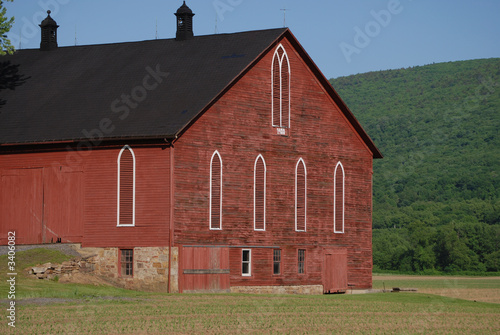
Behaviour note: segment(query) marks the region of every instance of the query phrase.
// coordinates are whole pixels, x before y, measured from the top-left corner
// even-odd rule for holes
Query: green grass
[[[484,277],[480,278],[476,277],[460,277],[438,276],[427,277],[406,275],[401,277],[402,279],[397,278],[400,276],[387,275],[389,276],[379,275],[374,275],[373,288],[378,289],[384,289],[384,283],[387,290],[394,287],[407,288],[432,289],[483,289],[500,290],[500,280],[493,278]]]
[[[491,334],[499,332],[500,305],[465,301],[432,295],[404,293],[397,294],[381,293],[362,295],[294,296],[260,295],[161,295],[154,297],[118,301],[94,300],[42,306],[24,305],[19,308],[16,333],[23,334],[233,334],[237,333],[256,334],[364,334],[368,333],[377,334],[387,333],[408,334],[430,333],[435,334]],[[0,332],[8,334],[5,323],[0,325]]]
[[[28,250],[16,252],[15,259],[16,266],[17,272],[27,267],[50,262],[57,263],[61,263],[69,260],[73,258],[73,256],[67,255],[57,250],[53,250],[44,248],[37,248]],[[8,255],[2,255],[0,258],[0,271],[4,272],[8,270],[7,269]]]
[[[240,334],[410,334],[492,334],[500,332],[500,304],[476,302],[423,293],[386,293],[355,295],[348,294],[315,296],[291,295],[196,294],[157,294],[124,290],[111,287],[70,284],[63,284],[52,281],[29,279],[19,274],[16,302],[16,329],[9,327],[5,317],[0,322],[0,334]],[[456,284],[453,278],[430,277],[425,279],[416,276],[396,277],[375,275],[374,286],[378,287],[385,282],[386,286],[413,287],[432,289],[451,287],[467,290],[478,290],[482,289],[498,292],[499,284],[490,278],[487,284],[480,278],[460,278],[461,282]],[[49,261],[66,258],[54,252],[52,260],[44,250],[18,253],[18,267]],[[7,292],[7,286],[1,283],[0,292]],[[0,258],[0,262],[5,263],[6,258]],[[44,298],[64,298],[54,300]]]

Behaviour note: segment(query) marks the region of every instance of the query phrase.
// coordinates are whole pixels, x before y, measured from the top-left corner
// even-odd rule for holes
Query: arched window
[[[210,230],[222,230],[222,160],[220,155],[218,151],[215,151],[211,158],[210,167]]]
[[[133,150],[127,145],[120,150],[117,162],[118,166],[117,203],[118,208],[117,213],[117,226],[135,226],[135,166],[136,162]]]
[[[306,232],[307,208],[307,173],[306,166],[302,158],[300,158],[296,165],[295,178],[295,230],[299,232]]]
[[[265,161],[262,155],[259,155],[256,160],[254,166],[254,230],[259,231],[265,231],[266,227],[266,170],[267,172]]]
[[[344,233],[345,206],[345,173],[344,168],[341,162],[338,162],[335,169],[334,178],[334,233]]]
[[[290,84],[291,70],[288,56],[282,44],[280,44],[277,48],[274,54],[272,66],[272,123],[273,127],[290,128]]]

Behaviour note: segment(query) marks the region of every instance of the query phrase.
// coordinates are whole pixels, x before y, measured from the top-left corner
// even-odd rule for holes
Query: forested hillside
[[[375,270],[421,271],[425,270],[452,271],[500,271],[500,182],[499,178],[500,154],[500,58],[444,63],[404,69],[375,72],[333,79],[331,83],[356,116],[382,152],[386,158],[374,161],[374,191],[373,240]]]

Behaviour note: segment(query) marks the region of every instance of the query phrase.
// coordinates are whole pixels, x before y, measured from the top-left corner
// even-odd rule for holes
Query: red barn
[[[40,50],[22,50],[2,59],[0,71],[5,74],[0,109],[0,244],[6,245],[8,233],[15,231],[17,244],[69,243],[81,245],[81,253],[91,254],[95,273],[111,278],[124,287],[176,292],[210,291],[318,293],[344,291],[350,284],[356,288],[370,288],[372,265],[372,160],[382,156],[362,127],[290,31],[287,28],[193,37],[191,10],[185,4],[176,12],[178,29],[176,39],[102,45],[57,47],[57,23],[49,16],[41,23],[42,37]]]

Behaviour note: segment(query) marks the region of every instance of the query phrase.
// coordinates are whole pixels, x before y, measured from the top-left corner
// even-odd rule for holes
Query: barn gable
[[[349,123],[355,133],[356,132],[360,139],[372,153],[374,158],[382,158],[383,156],[369,136],[364,130],[359,122],[314,62],[289,29],[285,29],[282,34],[265,49],[261,52],[259,56],[242,71],[230,84],[226,86],[224,90],[211,101],[193,120],[193,122],[216,102],[234,85],[244,76],[269,53],[273,53],[273,60],[272,67],[276,66],[279,62],[274,60],[280,58],[286,62],[287,72],[289,69],[288,56],[280,42],[286,41],[291,49],[301,58],[311,74],[325,92],[330,98]],[[277,120],[273,118],[273,125],[279,128],[285,128],[287,127],[279,127],[284,123],[277,124]],[[180,130],[179,135],[188,127],[192,122]],[[291,94],[290,88],[285,94]],[[271,103],[274,103],[274,97],[271,97]],[[275,106],[270,109],[274,112]],[[292,110],[287,110],[288,114]],[[274,118],[277,116],[271,116]]]

